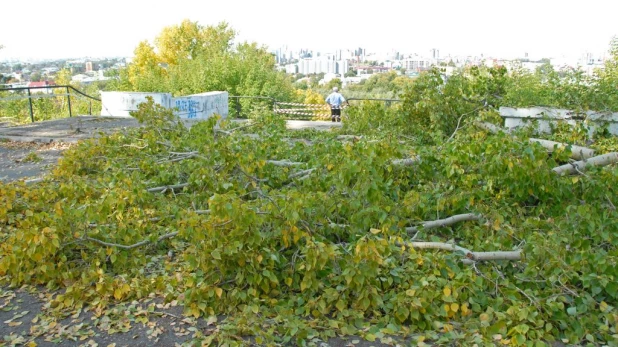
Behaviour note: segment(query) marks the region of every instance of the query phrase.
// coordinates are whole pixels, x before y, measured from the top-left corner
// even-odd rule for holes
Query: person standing
[[[332,122],[341,122],[341,109],[344,102],[349,105],[345,98],[338,92],[338,88],[334,86],[332,94],[331,92],[326,99],[326,103],[330,104],[331,110],[331,118]]]

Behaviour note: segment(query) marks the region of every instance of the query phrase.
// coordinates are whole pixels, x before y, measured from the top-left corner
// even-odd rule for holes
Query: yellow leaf
[[[443,290],[444,295],[448,297],[449,296],[451,295],[451,289],[447,287],[446,286]]]
[[[291,286],[293,282],[293,279],[289,277],[285,279],[285,281],[286,285]]]
[[[25,346],[30,347],[36,347],[37,345],[37,343],[33,341],[31,341]]]
[[[609,306],[606,302],[602,301],[599,306],[599,307],[601,311],[602,312],[606,312],[608,310]]]
[[[217,296],[217,297],[221,298],[223,292],[222,288],[217,287],[216,289],[215,287],[215,292]]]
[[[469,311],[468,307],[466,303],[464,303],[461,307],[462,314],[467,315]]]
[[[579,177],[575,176],[576,177],[572,177],[572,183],[577,183],[579,181]]]
[[[335,166],[332,164],[328,164],[327,166],[327,170],[329,170],[329,171]]]
[[[482,321],[488,321],[489,319],[489,315],[485,313],[484,313],[480,315],[479,318]]]
[[[458,312],[459,308],[459,305],[457,303],[453,303],[450,305],[450,309],[454,312]]]
[[[114,291],[114,297],[118,300],[120,300],[122,297],[122,293],[121,288],[116,288]]]
[[[261,263],[263,259],[262,255],[260,255],[257,257],[258,263]]]
[[[372,228],[371,227],[370,232],[375,235],[376,234],[380,233],[382,231],[379,229]]]
[[[106,346],[108,347],[116,347],[116,343],[112,343],[108,345]]]
[[[498,230],[500,229],[500,221],[499,219],[495,219],[493,223],[493,229],[497,231]]]

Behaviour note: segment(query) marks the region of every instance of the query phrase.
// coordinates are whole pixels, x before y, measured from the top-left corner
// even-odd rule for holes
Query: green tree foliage
[[[337,78],[333,78],[335,79],[330,80],[325,86],[327,90],[331,90],[335,87],[341,89],[342,85],[342,83],[341,79]]]
[[[423,139],[399,131],[403,121],[371,103],[346,122],[342,133],[354,132],[364,137],[350,141],[337,140],[338,133],[287,132],[281,119],[267,113],[256,114],[253,126],[244,128],[213,118],[185,130],[169,111],[149,102],[133,114],[145,127],[81,143],[69,152],[49,178],[36,185],[0,184],[0,276],[13,285],[34,284],[62,290],[49,300],[49,310],[56,313],[85,306],[102,313],[110,304],[159,296],[164,302],[179,301],[189,316],[227,316],[218,329],[207,335],[195,334],[196,343],[222,344],[238,336],[253,335],[256,343],[292,343],[300,345],[338,335],[359,335],[368,340],[408,337],[411,343],[486,345],[498,342],[512,345],[559,340],[569,344],[610,343],[618,332],[616,275],[618,214],[611,206],[617,204],[618,171],[615,166],[588,170],[587,176],[563,177],[551,173],[551,168],[568,160],[563,150],[548,156],[546,150],[525,140],[527,133],[492,135],[468,125],[449,141],[422,147]],[[483,219],[439,229],[420,229],[417,240],[449,242],[477,251],[522,249],[524,256],[520,261],[479,262],[472,266],[462,263],[465,254],[409,247],[406,226],[465,212],[479,213]],[[396,166],[392,160],[418,155],[423,159],[412,167]],[[364,127],[363,117],[379,117],[372,127]],[[284,159],[293,164],[280,166],[270,161]],[[551,135],[556,137],[572,131],[564,128]]]
[[[413,79],[410,78],[404,75],[400,75],[395,71],[391,71],[384,73],[374,74],[368,79],[359,84],[351,84],[346,87],[346,95],[350,97],[369,98],[391,98],[399,96],[399,94],[412,84]]]
[[[281,100],[290,100],[294,95],[291,83],[284,73],[276,71],[274,58],[265,48],[253,43],[244,42],[234,45],[235,32],[225,23],[214,26],[203,26],[185,19],[180,25],[164,28],[152,46],[147,42],[143,42],[136,48],[134,61],[121,74],[120,80],[111,87],[123,90],[161,92],[170,92],[174,95],[184,95],[215,90],[226,90],[232,95],[269,96]]]

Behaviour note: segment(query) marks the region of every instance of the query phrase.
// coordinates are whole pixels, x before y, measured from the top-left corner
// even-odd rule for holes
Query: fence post
[[[33,111],[32,101],[30,88],[28,88],[27,91],[29,103],[29,109],[31,121],[32,123],[34,122]]]
[[[235,99],[236,118],[240,118],[241,105],[240,104],[239,99],[237,96]]]
[[[66,88],[68,104],[69,116],[70,117],[72,117],[71,103],[69,87],[67,86]]]
[[[89,115],[92,115],[92,102],[93,101],[89,100]]]

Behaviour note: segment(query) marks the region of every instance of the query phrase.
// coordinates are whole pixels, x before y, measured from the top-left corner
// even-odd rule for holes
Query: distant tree
[[[294,86],[298,89],[301,90],[305,90],[309,89],[309,85],[307,81],[308,80],[302,80],[294,84]]]
[[[111,68],[113,69],[108,69],[104,70],[103,75],[106,77],[119,77],[120,75],[120,73],[118,69],[115,69]]]
[[[349,69],[344,75],[344,77],[353,77],[357,76],[357,71],[353,69]]]
[[[30,75],[30,81],[34,82],[38,82],[42,80],[42,76],[41,72],[37,71]]]
[[[293,98],[292,80],[285,73],[277,71],[274,57],[265,48],[253,43],[232,44],[236,34],[225,22],[215,26],[203,26],[195,22],[186,20],[178,25],[163,28],[153,45],[145,41],[140,43],[135,51],[135,58],[127,67],[120,72],[120,79],[109,86],[122,90],[170,92],[175,95],[184,95],[212,90],[226,90],[232,95],[270,96],[280,100]],[[242,102],[252,102],[248,99]]]
[[[614,59],[618,59],[618,36],[613,36],[610,42],[610,49],[609,47],[610,54],[612,54],[614,58]]]
[[[342,83],[341,79],[337,78],[333,78],[335,79],[330,80],[326,85],[327,90],[331,90],[335,87],[340,88],[342,87]]]
[[[65,68],[57,72],[55,83],[59,85],[69,85],[71,82],[71,78],[72,76],[70,70]]]
[[[325,75],[325,73],[318,73],[320,74],[315,74],[311,75],[310,79],[310,83],[309,81],[311,87],[316,88],[319,86],[319,81],[323,79]]]

